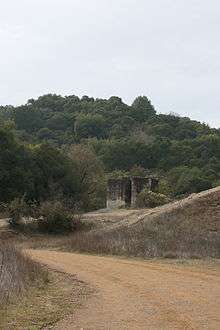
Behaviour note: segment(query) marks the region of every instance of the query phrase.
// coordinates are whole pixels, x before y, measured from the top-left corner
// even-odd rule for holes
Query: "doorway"
[[[131,202],[132,188],[131,180],[127,180],[125,188],[125,203],[126,207],[130,207],[131,206]]]

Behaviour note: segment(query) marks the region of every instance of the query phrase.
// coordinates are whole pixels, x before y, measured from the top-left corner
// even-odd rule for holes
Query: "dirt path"
[[[92,329],[96,330],[103,329],[112,329],[116,330],[125,329],[195,329],[207,329],[214,330],[220,329],[220,271],[219,264],[215,267],[207,268],[207,267],[171,264],[160,262],[140,261],[107,257],[103,257],[47,251],[30,251],[31,255],[36,259],[56,269],[72,274],[78,274],[79,279],[88,282],[95,290],[95,294],[85,302],[84,306],[74,315],[56,325],[54,329],[64,330],[71,329]]]

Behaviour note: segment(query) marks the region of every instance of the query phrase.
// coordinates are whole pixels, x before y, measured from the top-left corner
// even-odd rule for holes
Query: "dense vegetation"
[[[11,131],[6,128],[1,128],[0,133],[0,202],[9,202],[17,198],[23,198],[27,201],[40,203],[46,200],[50,200],[59,199],[67,201],[73,201],[73,204],[80,203],[85,210],[95,206],[92,203],[99,205],[99,194],[103,196],[103,188],[104,174],[101,165],[93,153],[85,147],[78,150],[78,147],[68,149],[69,153],[68,155],[54,147],[45,143],[35,145],[23,144],[19,143]],[[77,157],[73,157],[77,152]]]
[[[40,96],[37,100],[30,99],[25,106],[14,107],[10,106],[0,107],[0,202],[7,202],[17,197],[25,196],[27,200],[43,201],[60,198],[81,202],[84,209],[92,209],[104,206],[105,184],[105,173],[113,173],[118,176],[128,172],[138,175],[154,174],[160,177],[161,181],[159,189],[161,193],[173,197],[207,189],[220,184],[220,129],[211,129],[208,125],[172,114],[157,114],[155,109],[147,97],[138,97],[130,107],[117,97],[112,97],[108,100],[91,98],[86,96],[80,98],[74,95],[65,97],[54,95]]]

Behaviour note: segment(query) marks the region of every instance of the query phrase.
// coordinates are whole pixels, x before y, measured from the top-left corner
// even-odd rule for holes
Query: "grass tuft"
[[[27,290],[31,286],[35,284],[39,284],[44,283],[48,281],[48,272],[42,267],[37,263],[33,261],[27,256],[22,253],[15,245],[6,241],[0,242],[0,307],[7,304],[18,297],[20,298]]]

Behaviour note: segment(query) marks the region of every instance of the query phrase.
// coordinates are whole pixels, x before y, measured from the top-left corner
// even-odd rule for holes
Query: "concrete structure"
[[[138,194],[144,189],[149,189],[150,191],[154,191],[158,184],[158,180],[156,178],[134,177],[124,177],[126,178],[113,179],[109,179],[108,183],[107,200],[107,208],[114,209],[112,208],[135,207]]]

